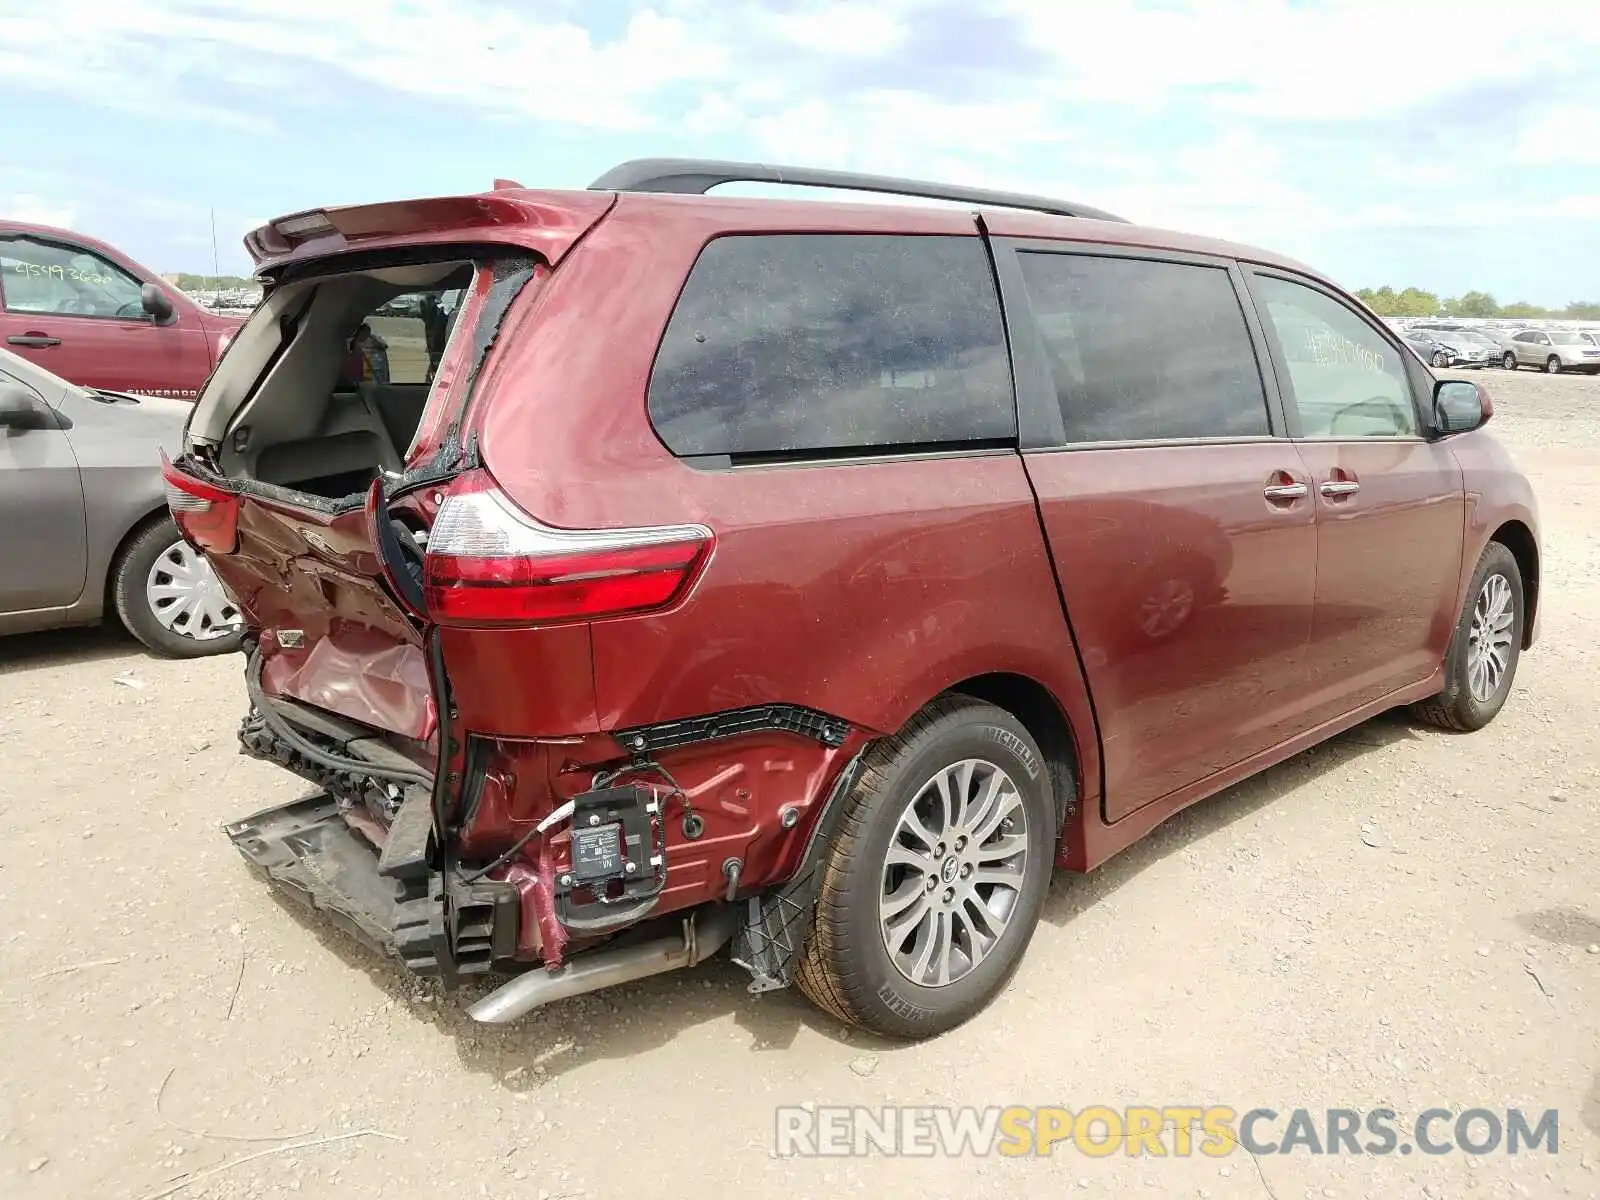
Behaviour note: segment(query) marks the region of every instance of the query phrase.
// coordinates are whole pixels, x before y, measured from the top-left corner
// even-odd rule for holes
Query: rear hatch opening
[[[490,960],[514,955],[516,889],[491,883],[445,889],[436,870],[435,834],[462,791],[466,739],[454,735],[439,645],[421,605],[423,549],[445,488],[477,463],[460,430],[503,323],[549,272],[542,259],[517,247],[437,248],[340,257],[274,280],[195,407],[178,461],[165,464],[170,508],[184,535],[206,554],[246,619],[250,709],[239,731],[242,751],[278,764],[318,785],[325,794],[251,818],[229,832],[254,866],[424,974],[487,969]]]
[[[665,870],[656,793],[638,782],[598,790],[585,803],[607,802],[641,871],[593,907],[613,906],[585,927],[580,909],[563,901],[567,875],[555,870],[556,855],[575,856],[560,825],[531,842],[532,821],[572,813],[578,774],[545,758],[537,735],[557,732],[588,763],[626,758],[599,726],[484,732],[482,711],[456,704],[446,666],[446,636],[499,631],[549,640],[575,676],[592,683],[588,622],[668,607],[689,588],[712,553],[712,532],[698,525],[596,530],[554,529],[518,507],[483,467],[466,429],[507,362],[496,350],[534,314],[552,268],[539,256],[501,246],[343,256],[276,279],[209,384],[190,420],[182,456],[165,466],[170,506],[183,534],[205,553],[246,619],[250,709],[240,731],[242,749],[315,782],[321,793],[236,823],[229,834],[251,865],[420,974],[451,977],[510,960],[559,963],[564,945],[606,936],[629,911],[644,914],[661,890]],[[519,777],[522,809],[511,815],[508,800]],[[485,652],[469,645],[463,660],[475,669]]]

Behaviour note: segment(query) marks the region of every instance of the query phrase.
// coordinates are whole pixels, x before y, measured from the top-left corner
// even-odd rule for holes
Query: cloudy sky
[[[1350,286],[1417,283],[1450,295],[1473,287],[1546,304],[1600,298],[1600,14],[1592,0],[1546,0],[1526,7],[1461,0],[729,0],[361,0],[0,0],[0,103],[7,151],[0,163],[0,216],[71,225],[114,242],[156,270],[209,270],[214,209],[224,271],[248,269],[239,237],[261,219],[309,206],[487,189],[496,175],[539,186],[583,186],[617,160],[656,154],[751,158],[932,177],[1070,196],[1139,220],[1269,245],[1325,269]]]

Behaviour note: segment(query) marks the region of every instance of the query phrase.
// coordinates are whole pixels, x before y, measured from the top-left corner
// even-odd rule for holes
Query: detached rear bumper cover
[[[224,829],[254,871],[291,898],[330,917],[340,927],[372,950],[396,958],[417,975],[441,977],[447,984],[460,974],[481,974],[515,955],[519,904],[514,887],[484,881],[446,889],[437,871],[402,879],[380,873],[378,852],[346,825],[337,803],[324,792],[255,814]]]

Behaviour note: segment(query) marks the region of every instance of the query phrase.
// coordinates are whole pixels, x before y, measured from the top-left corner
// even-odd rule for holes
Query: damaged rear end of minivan
[[[238,732],[241,752],[279,765],[315,785],[307,797],[228,825],[227,834],[251,866],[284,892],[329,915],[368,946],[447,986],[492,972],[516,976],[471,1009],[478,1020],[504,1022],[550,1000],[701,961],[730,942],[760,986],[779,986],[802,931],[780,888],[754,898],[748,888],[752,853],[765,880],[799,879],[822,830],[793,827],[822,787],[839,788],[862,743],[857,730],[804,709],[727,714],[725,734],[778,729],[802,744],[782,769],[795,803],[754,814],[736,762],[695,758],[707,730],[663,724],[644,729],[602,729],[595,697],[591,626],[682,604],[716,549],[712,530],[693,521],[641,528],[565,529],[522,509],[486,469],[474,415],[491,396],[520,386],[501,349],[540,319],[552,278],[616,200],[610,193],[497,192],[492,195],[320,211],[283,218],[249,236],[265,295],[206,388],[190,419],[181,456],[164,464],[170,506],[183,535],[206,555],[245,618],[247,713]],[[772,771],[770,747],[751,747],[749,769]]]

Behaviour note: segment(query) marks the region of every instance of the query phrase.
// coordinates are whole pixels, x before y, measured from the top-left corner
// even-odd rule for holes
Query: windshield
[[[1556,345],[1586,345],[1593,344],[1586,340],[1584,336],[1574,331],[1551,331],[1549,335],[1551,342]]]

